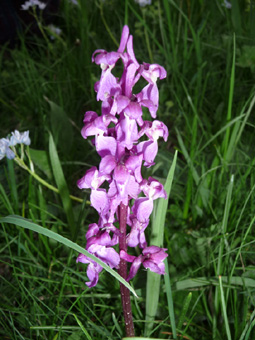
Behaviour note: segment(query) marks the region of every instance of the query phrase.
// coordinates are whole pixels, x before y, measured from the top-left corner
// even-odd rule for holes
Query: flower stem
[[[135,336],[133,320],[131,305],[130,296],[130,291],[124,285],[120,283],[120,288],[122,304],[123,311],[125,324],[126,334],[127,337],[133,337]],[[127,251],[126,236],[126,232],[127,210],[127,206],[126,206],[122,203],[121,202],[119,209],[119,222],[121,235],[119,238],[119,251],[124,250],[125,252]],[[119,268],[119,273],[125,280],[127,277],[127,262],[121,258]]]
[[[47,182],[39,176],[26,165],[23,160],[16,155],[15,159],[14,160],[18,165],[24,169],[33,177],[39,182],[51,190],[57,193],[59,193],[59,191],[58,189]],[[69,195],[71,199],[81,203],[83,202],[83,199],[77,197],[72,195]],[[87,201],[86,203],[89,204],[91,203]]]

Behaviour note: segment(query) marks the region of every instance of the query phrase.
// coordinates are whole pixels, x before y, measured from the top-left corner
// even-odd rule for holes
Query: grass
[[[24,156],[29,169],[57,190],[45,186],[12,161],[0,160],[0,216],[19,215],[84,247],[84,237],[89,223],[94,223],[97,216],[87,203],[89,193],[78,190],[76,182],[88,168],[99,163],[99,158],[89,142],[83,140],[80,134],[84,112],[88,110],[101,110],[92,86],[100,74],[99,68],[90,62],[94,49],[101,48],[109,51],[116,49],[122,27],[126,23],[134,37],[134,47],[138,61],[158,63],[167,69],[168,77],[159,83],[160,101],[158,116],[169,128],[170,135],[167,143],[160,143],[156,165],[144,172],[144,176],[154,176],[165,182],[177,149],[178,155],[165,221],[161,221],[156,236],[168,250],[168,275],[160,280],[158,293],[146,293],[147,272],[141,270],[131,284],[139,298],[131,297],[136,336],[148,336],[159,339],[246,340],[255,338],[254,306],[255,274],[254,207],[255,203],[254,118],[255,89],[254,84],[254,22],[255,8],[252,0],[241,2],[233,0],[231,10],[226,9],[220,1],[154,0],[152,5],[141,8],[132,0],[119,1],[115,0],[100,1],[80,0],[77,7],[64,0],[54,23],[62,29],[62,35],[52,40],[22,32],[14,49],[3,45],[0,55],[1,82],[0,86],[1,138],[14,130],[30,130],[31,139],[30,158]],[[100,276],[98,285],[92,289],[87,288],[85,266],[76,263],[77,252],[46,236],[8,223],[1,223],[0,251],[1,298],[0,309],[0,337],[4,339],[98,339],[119,339],[125,336],[122,315],[118,280],[105,271]],[[155,319],[146,318],[146,310],[154,309]],[[69,195],[80,198],[73,201]]]

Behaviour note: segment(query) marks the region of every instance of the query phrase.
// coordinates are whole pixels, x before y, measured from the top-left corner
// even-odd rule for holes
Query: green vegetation
[[[131,294],[136,335],[162,339],[215,340],[247,340],[255,338],[255,245],[254,234],[255,212],[255,127],[254,114],[255,92],[255,4],[253,0],[240,1],[232,0],[232,9],[225,8],[220,0],[152,0],[152,5],[141,8],[132,0],[79,0],[78,7],[66,0],[62,1],[55,23],[63,32],[52,41],[47,28],[42,26],[43,34],[41,38],[24,31],[14,49],[3,46],[0,52],[0,117],[0,139],[15,129],[30,131],[31,145],[25,159],[30,171],[49,183],[47,187],[13,161],[4,159],[0,161],[0,217],[19,215],[84,247],[87,225],[97,221],[97,213],[88,205],[89,193],[80,191],[75,184],[88,168],[98,164],[99,159],[90,142],[84,140],[80,133],[84,113],[88,110],[101,111],[94,92],[94,84],[98,79],[101,70],[90,61],[93,50],[98,49],[116,50],[123,25],[127,23],[134,38],[134,47],[138,61],[157,63],[165,67],[168,73],[167,79],[159,82],[160,97],[159,118],[168,126],[170,135],[167,143],[160,144],[156,165],[146,170],[146,176],[152,175],[165,183],[177,149],[178,153],[172,185],[169,177],[167,182],[170,193],[168,208],[158,204],[153,216],[154,233],[146,235],[160,242],[163,236],[163,245],[169,250],[167,275],[158,280],[159,288],[153,290],[153,277],[149,278],[146,289],[146,271],[141,270],[131,284],[139,298]],[[22,227],[5,219],[0,228],[0,339],[25,339],[80,340],[119,339],[125,337],[118,280],[105,270],[101,273],[98,285],[91,289],[87,288],[85,265],[75,263],[78,252],[55,239]],[[153,325],[153,316],[147,312],[156,313]]]

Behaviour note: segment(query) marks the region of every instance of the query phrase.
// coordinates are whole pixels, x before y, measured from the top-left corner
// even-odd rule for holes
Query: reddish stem
[[[126,334],[127,337],[133,337],[135,336],[133,320],[131,305],[130,297],[130,293],[129,289],[122,284],[120,282],[120,288],[122,304],[123,311],[125,324]],[[127,206],[126,206],[122,203],[121,202],[119,209],[119,222],[121,235],[119,238],[119,250],[121,251],[122,250],[127,251],[126,236],[126,232],[127,210]],[[119,273],[126,281],[127,275],[127,262],[121,258],[119,268]]]

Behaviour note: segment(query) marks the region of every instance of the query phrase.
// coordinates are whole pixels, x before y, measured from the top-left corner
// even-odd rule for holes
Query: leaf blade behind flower
[[[168,198],[166,199],[160,198],[157,205],[153,215],[152,224],[152,233],[151,237],[150,244],[155,246],[162,247],[163,243],[164,227],[165,220],[172,184],[177,158],[177,152],[176,150],[173,161],[168,174],[164,188],[165,188]],[[145,335],[148,336],[153,326],[153,321],[155,318],[156,313],[158,304],[160,289],[160,275],[149,271],[147,273],[146,298],[146,318],[145,331]],[[175,321],[173,315],[173,306],[172,302],[169,306],[169,310],[173,331],[175,328]]]
[[[83,248],[77,244],[70,240],[52,231],[42,227],[26,219],[16,215],[10,215],[6,217],[0,218],[0,223],[4,223],[13,224],[19,226],[23,228],[28,229],[46,236],[55,240],[76,251],[85,255],[100,265],[120,282],[124,285],[137,297],[138,297],[135,291],[121,276],[102,261],[93,255],[88,252]]]
[[[55,144],[52,136],[50,133],[49,142],[49,149],[50,159],[52,167],[54,177],[58,188],[63,205],[67,218],[67,220],[71,230],[71,233],[73,240],[76,236],[77,227],[75,224],[71,201],[67,184],[64,175]]]

